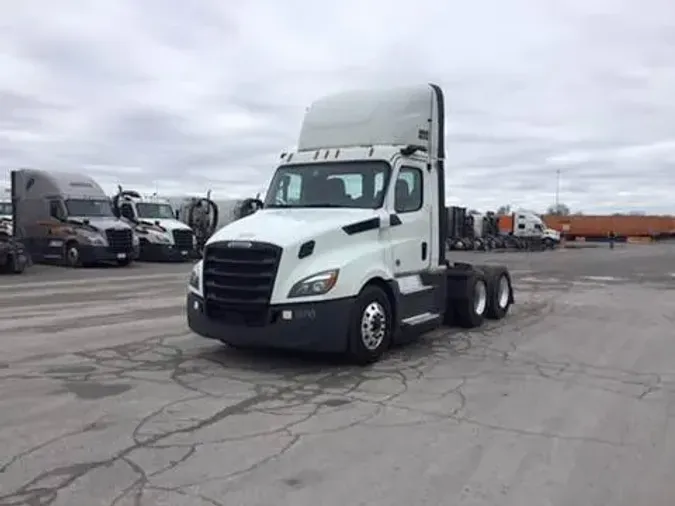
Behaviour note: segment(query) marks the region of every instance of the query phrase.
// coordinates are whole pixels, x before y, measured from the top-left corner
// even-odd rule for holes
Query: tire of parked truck
[[[511,279],[507,269],[503,267],[493,266],[483,266],[482,268],[488,281],[488,295],[486,317],[493,320],[499,320],[505,317],[509,310],[513,302],[513,292]]]
[[[75,241],[68,241],[64,247],[63,255],[63,259],[65,266],[73,268],[81,267],[82,263],[80,251],[78,243]]]
[[[486,276],[482,271],[469,268],[459,273],[451,273],[448,282],[448,292],[447,305],[444,323],[448,325],[456,325],[463,328],[475,328],[481,326],[485,319],[488,302],[488,284]]]
[[[555,249],[555,242],[550,238],[545,238],[544,241],[544,248],[547,249]]]
[[[124,267],[129,265],[132,263],[132,259],[127,257],[128,258],[117,260],[117,265],[121,267]]]
[[[7,261],[7,272],[11,274],[20,274],[24,272],[26,267],[26,261],[21,259],[17,253],[13,253],[8,256]]]
[[[348,354],[351,361],[360,365],[366,365],[376,362],[389,348],[392,340],[393,320],[393,311],[389,300],[385,292],[379,287],[375,285],[366,285],[359,294],[353,306],[348,333]]]

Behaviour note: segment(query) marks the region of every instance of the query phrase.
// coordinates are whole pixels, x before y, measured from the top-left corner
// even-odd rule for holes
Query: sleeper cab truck
[[[140,246],[139,259],[147,261],[185,261],[196,257],[197,242],[195,235],[190,227],[176,218],[174,210],[169,201],[155,196],[145,197],[134,191],[121,191],[113,199],[113,212],[131,226],[139,239]]]
[[[195,264],[188,283],[187,306],[188,325],[195,333],[237,347],[257,347],[345,353],[358,365],[376,362],[392,344],[405,342],[440,326],[454,324],[467,328],[479,327],[486,318],[503,319],[514,300],[509,270],[498,266],[483,267],[449,262],[445,247],[447,231],[444,189],[444,104],[442,90],[434,84],[380,91],[347,92],[315,101],[305,114],[296,152],[283,155],[269,186],[262,209],[217,231],[206,244],[203,260]]]
[[[548,227],[541,217],[531,211],[520,210],[513,213],[512,218],[512,234],[513,236],[526,241],[532,246],[542,247],[546,249],[553,249],[557,247],[561,241],[561,237],[559,232]]]
[[[114,216],[110,200],[102,189],[93,179],[77,173],[57,172],[32,169],[11,170],[12,198],[14,209],[14,235],[22,240],[35,262],[59,264],[72,267],[101,263],[113,263],[123,266],[130,264],[138,255],[139,243],[130,226]]]

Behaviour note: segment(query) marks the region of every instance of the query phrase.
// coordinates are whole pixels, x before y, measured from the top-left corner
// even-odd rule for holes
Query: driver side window
[[[60,221],[64,219],[64,213],[60,201],[56,200],[49,200],[49,207],[50,217],[54,218]]]
[[[395,211],[398,213],[404,213],[417,211],[422,208],[423,202],[423,174],[422,170],[412,167],[402,167],[399,172],[395,185]]]

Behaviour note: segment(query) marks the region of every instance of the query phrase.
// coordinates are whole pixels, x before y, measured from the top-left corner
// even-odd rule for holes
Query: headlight
[[[298,282],[293,286],[288,295],[289,298],[321,295],[326,293],[334,287],[338,279],[339,269],[334,269],[320,272],[304,279]]]
[[[135,247],[139,245],[140,241],[140,240],[137,234],[133,232],[132,237],[132,245]]]
[[[202,267],[203,263],[201,260],[195,264],[190,274],[189,281],[188,285],[191,291],[196,292],[200,295],[202,293],[201,286],[201,279]]]
[[[171,241],[167,236],[162,234],[156,233],[157,234],[152,234],[148,237],[150,237],[151,242],[165,244],[169,244],[172,242]]]
[[[88,231],[79,230],[79,235],[80,235],[89,242],[89,244],[96,246],[106,246],[107,244],[104,238],[100,235],[94,232]]]

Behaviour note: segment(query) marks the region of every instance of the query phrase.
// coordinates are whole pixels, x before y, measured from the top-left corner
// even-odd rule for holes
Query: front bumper
[[[203,337],[219,340],[227,344],[241,347],[282,349],[317,352],[338,353],[347,351],[349,325],[351,321],[351,311],[354,299],[350,298],[312,303],[302,303],[270,306],[268,324],[261,326],[247,326],[231,324],[206,316],[203,298],[189,292],[187,298],[187,307],[188,325],[191,330]]]
[[[138,255],[138,251],[133,249],[123,252],[115,252],[106,246],[80,245],[79,248],[81,261],[84,263],[91,263],[91,264],[107,262],[121,262],[135,260]]]
[[[140,249],[140,260],[151,261],[185,261],[193,258],[193,250],[177,249],[173,244],[158,244],[147,242],[142,242]]]

